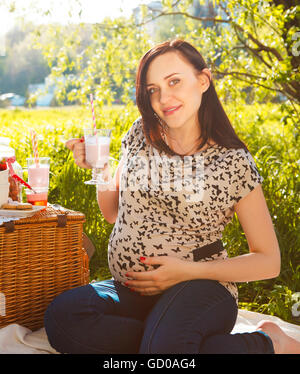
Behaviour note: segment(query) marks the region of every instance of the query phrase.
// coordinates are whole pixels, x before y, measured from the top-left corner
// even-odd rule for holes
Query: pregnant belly
[[[170,256],[179,258],[185,260],[192,261],[192,257],[190,256],[189,251],[182,249],[170,247],[170,244],[157,244],[152,242],[150,243],[144,242],[146,243],[141,243],[141,247],[135,249],[134,246],[119,246],[117,247],[110,245],[108,249],[108,262],[110,271],[115,280],[123,282],[127,280],[126,274],[128,271],[141,272],[154,269],[154,267],[143,264],[140,260],[141,256],[147,257],[160,256]]]

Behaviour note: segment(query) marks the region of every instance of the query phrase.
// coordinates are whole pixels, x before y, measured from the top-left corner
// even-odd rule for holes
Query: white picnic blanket
[[[34,332],[26,328],[17,324],[10,324],[0,330],[0,354],[59,354],[49,344],[44,327]],[[254,331],[258,322],[262,320],[269,320],[276,323],[290,336],[300,341],[300,326],[286,322],[277,317],[249,311],[243,309],[239,309],[237,321],[233,330],[232,333],[250,332]]]
[[[19,220],[23,217],[9,217],[0,215],[0,227],[3,223],[13,221]]]

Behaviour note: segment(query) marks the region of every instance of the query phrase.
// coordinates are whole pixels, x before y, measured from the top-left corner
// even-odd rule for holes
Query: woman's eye
[[[148,91],[148,92],[150,95],[154,93],[155,92],[155,88],[150,88]]]
[[[170,81],[170,85],[173,86],[180,82],[180,80],[178,79],[174,79]]]

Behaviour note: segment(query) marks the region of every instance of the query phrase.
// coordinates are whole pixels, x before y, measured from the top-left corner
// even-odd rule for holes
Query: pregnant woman
[[[45,327],[50,344],[58,351],[64,353],[149,353],[153,354],[162,353],[295,353],[300,351],[300,343],[288,336],[274,323],[262,321],[254,333],[230,334],[235,324],[238,310],[237,282],[247,282],[277,277],[280,271],[280,251],[261,185],[262,179],[246,146],[237,136],[216,94],[211,73],[199,52],[187,42],[177,40],[156,45],[142,57],[137,71],[136,86],[137,105],[141,115],[122,139],[122,157],[114,177],[106,190],[99,186],[97,192],[98,205],[107,222],[115,224],[109,240],[108,255],[109,268],[113,278],[66,291],[54,299],[45,313]],[[236,214],[245,233],[250,253],[229,258],[221,242],[223,230]],[[73,153],[76,164],[81,167],[89,167],[85,159],[84,145],[80,139],[71,139],[66,145]]]

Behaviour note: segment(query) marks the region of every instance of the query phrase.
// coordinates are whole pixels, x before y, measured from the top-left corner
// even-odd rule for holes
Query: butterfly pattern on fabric
[[[263,181],[250,153],[243,149],[229,149],[216,144],[191,156],[187,156],[183,160],[179,158],[171,159],[154,148],[147,143],[143,132],[141,119],[137,119],[122,139],[122,148],[125,160],[121,175],[119,198],[119,209],[118,216],[109,240],[108,251],[108,259],[110,271],[114,279],[122,282],[126,281],[126,271],[143,271],[148,270],[147,266],[139,261],[139,257],[164,256],[172,256],[188,261],[193,261],[193,250],[221,239],[224,228],[232,219],[234,215],[234,205]],[[232,282],[220,282],[232,295],[238,303],[238,293],[236,284]],[[201,261],[209,261],[228,258],[226,249],[217,254],[201,259]]]

